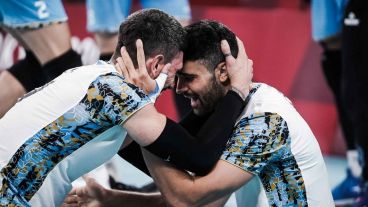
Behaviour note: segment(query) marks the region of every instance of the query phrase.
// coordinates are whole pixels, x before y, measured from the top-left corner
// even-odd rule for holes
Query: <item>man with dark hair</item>
[[[193,176],[185,171],[177,169],[178,165],[172,166],[143,149],[143,155],[150,173],[164,197],[157,196],[157,199],[163,199],[172,206],[203,206],[217,201],[216,205],[222,205],[228,195],[244,185],[255,175],[261,180],[270,206],[334,206],[329,186],[326,169],[318,143],[308,125],[298,113],[287,98],[277,90],[263,83],[254,83],[246,99],[247,105],[235,124],[228,143],[220,159],[213,170],[207,176]],[[187,46],[184,52],[184,66],[182,70],[178,71],[177,92],[183,95],[191,100],[191,106],[195,115],[204,117],[213,111],[216,104],[232,88],[229,82],[229,78],[233,81],[234,77],[226,73],[229,64],[235,61],[234,57],[238,54],[235,35],[223,25],[215,21],[205,20],[193,24],[186,27],[187,35]],[[76,200],[85,204],[94,203],[104,204],[105,200],[116,204],[124,202],[133,198],[139,200],[148,195],[132,195],[124,192],[110,191],[103,189],[91,180],[87,180],[87,187],[76,189],[73,193],[78,195]],[[239,46],[239,55],[244,54],[244,49]],[[246,206],[246,203],[238,202],[238,206]],[[223,42],[219,43],[222,39],[228,40]]]
[[[184,158],[192,161],[184,164],[185,168],[197,172],[208,172],[215,163],[195,158],[206,156],[211,160],[220,154],[205,154],[207,146],[224,146],[227,140],[223,134],[229,134],[232,127],[218,127],[221,125],[213,121],[219,135],[214,137],[209,143],[199,143],[183,129],[172,121],[156,111],[151,101],[163,87],[160,83],[153,82],[153,86],[143,87],[155,89],[146,91],[149,95],[137,87],[126,82],[123,76],[117,73],[113,65],[100,61],[93,65],[70,69],[45,86],[28,94],[11,109],[0,121],[0,177],[1,181],[0,192],[0,206],[59,206],[70,189],[72,181],[110,159],[118,150],[122,144],[127,133],[139,144],[160,156],[170,156],[174,164]],[[159,10],[151,9],[140,11],[132,15],[123,23],[118,48],[123,47],[124,57],[135,54],[131,50],[135,42],[138,49],[137,57],[142,57],[136,65],[141,73],[155,79],[163,70],[169,73],[160,76],[169,76],[165,86],[171,86],[172,76],[181,65],[182,61],[181,49],[185,32],[178,22],[172,17]],[[223,117],[232,124],[245,105],[237,92],[231,91],[225,96],[218,109],[222,113],[225,109],[229,112]],[[228,73],[243,77],[243,81],[235,80],[230,83],[234,86],[242,89],[242,83],[249,79],[247,68],[235,66]],[[151,56],[144,57],[142,41],[147,42],[148,47],[146,53]],[[186,149],[197,143],[191,154],[185,153]],[[125,66],[134,68],[133,62],[125,61]],[[248,87],[240,93],[248,94]],[[227,110],[226,106],[230,106],[232,110]],[[160,149],[167,149],[163,154]],[[215,147],[214,151],[222,151]],[[131,35],[127,39],[124,35]]]
[[[159,10],[152,9],[142,11],[147,14],[142,18],[140,12],[133,13],[120,25],[118,42],[111,60],[116,60],[120,55],[120,50],[122,46],[125,46],[130,55],[136,56],[136,46],[133,40],[140,39],[144,42],[144,51],[146,56],[153,57],[159,54],[165,54],[165,59],[160,55],[160,60],[166,63],[173,59],[181,50],[184,45],[184,31],[176,19],[172,18],[168,18],[168,14],[161,12],[156,12]],[[138,65],[136,59],[133,59],[134,66]]]
[[[193,178],[181,171],[175,169],[145,151],[144,156],[150,172],[159,188],[169,202],[174,205],[200,206],[225,196],[239,188],[249,181],[254,175],[258,176],[262,183],[270,206],[286,206],[290,205],[305,206],[333,206],[331,194],[328,183],[327,172],[318,143],[309,127],[284,95],[272,87],[262,83],[254,83],[248,97],[249,102],[234,128],[233,133],[221,158],[214,169],[205,177]],[[223,58],[218,60],[217,56],[221,56],[220,47],[216,40],[225,38],[231,45],[235,45],[235,36],[224,25],[211,21],[202,21],[191,25],[186,28],[187,34],[188,49],[184,50],[184,67],[179,76],[177,86],[178,92],[191,99],[192,108],[198,111],[205,111],[210,104],[204,104],[206,95],[214,88],[222,88],[223,92],[217,95],[217,101],[231,87],[226,84],[227,79],[222,77],[221,70],[225,64]],[[205,77],[210,76],[209,81],[198,82],[199,77]],[[176,190],[173,186],[181,186]],[[212,80],[216,77],[216,81]]]

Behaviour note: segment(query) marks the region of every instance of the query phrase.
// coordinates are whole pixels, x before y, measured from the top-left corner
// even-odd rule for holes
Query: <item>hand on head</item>
[[[117,58],[115,66],[118,72],[125,77],[126,82],[131,83],[137,86],[142,89],[148,94],[154,91],[156,87],[156,82],[149,74],[147,70],[146,65],[150,65],[151,58],[146,64],[145,56],[142,42],[139,38],[136,42],[137,51],[137,55],[138,69],[135,68],[132,60],[124,46],[121,49],[121,57]],[[167,73],[172,64],[168,63],[164,67],[160,73]]]
[[[236,60],[231,54],[230,46],[226,40],[221,40],[221,50],[225,56],[226,62],[226,69],[230,78],[230,82],[231,86],[237,89],[242,92],[245,97],[248,95],[253,75],[253,61],[249,59],[247,55],[242,41],[237,37],[237,42],[239,50]]]

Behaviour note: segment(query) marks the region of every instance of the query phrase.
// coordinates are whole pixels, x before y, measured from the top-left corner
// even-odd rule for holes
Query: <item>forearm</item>
[[[154,207],[166,206],[166,203],[163,197],[160,192],[154,193],[142,193],[125,191],[113,190],[109,190],[107,196],[106,201],[104,205],[110,207],[114,207],[114,206],[118,207],[123,206],[137,207],[146,206],[148,205]]]
[[[218,200],[232,192],[235,188],[228,188],[222,185],[221,182],[222,177],[227,175],[219,173],[214,173],[209,176],[203,177],[193,177],[186,172],[174,168],[151,154],[145,150],[142,150],[147,165],[152,177],[155,181],[164,197],[170,206],[201,206],[209,204]]]
[[[226,203],[230,197],[232,195],[230,194],[225,196],[224,196],[221,198],[217,200],[206,205],[204,206],[207,207],[223,207]]]
[[[167,121],[163,131],[158,139],[153,144],[146,146],[146,149],[163,159],[170,158],[170,162],[181,168],[194,172],[199,175],[205,175],[211,170],[216,163],[225,147],[237,119],[244,107],[244,102],[235,92],[229,92],[219,104],[216,110],[208,119],[201,128],[195,137],[191,135],[183,128],[170,120]]]
[[[139,145],[135,142],[133,142],[124,148],[119,150],[118,155],[125,160],[131,164],[135,167],[143,172],[147,175],[150,176],[150,174],[146,165],[143,158],[140,145]]]

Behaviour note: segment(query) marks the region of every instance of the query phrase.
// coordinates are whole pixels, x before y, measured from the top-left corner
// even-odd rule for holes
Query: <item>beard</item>
[[[224,86],[217,81],[215,77],[213,77],[211,81],[211,82],[206,89],[206,91],[203,96],[199,97],[199,98],[201,102],[201,107],[194,109],[193,110],[196,115],[202,116],[207,114],[213,111],[218,103],[220,99],[226,95],[226,91]]]

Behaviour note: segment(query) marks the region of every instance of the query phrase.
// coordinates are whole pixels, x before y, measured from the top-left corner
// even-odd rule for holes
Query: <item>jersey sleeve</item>
[[[253,174],[257,175],[271,162],[281,159],[283,152],[287,149],[290,144],[289,131],[286,121],[279,115],[275,113],[258,113],[241,119],[236,126],[232,135],[232,136],[228,142],[225,150],[222,155],[221,159]]]
[[[124,123],[129,117],[142,108],[146,105],[151,103],[149,98],[141,89],[134,85],[129,83],[125,82],[123,77],[115,74],[107,74],[98,78],[89,86],[86,98],[89,107],[93,108],[95,112],[96,121],[106,121],[115,125]]]

